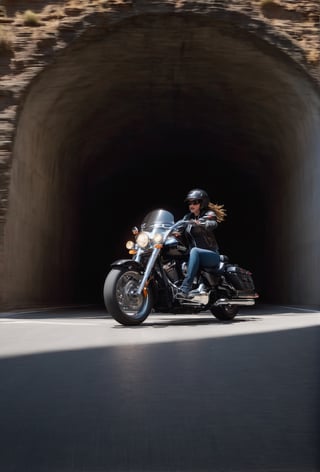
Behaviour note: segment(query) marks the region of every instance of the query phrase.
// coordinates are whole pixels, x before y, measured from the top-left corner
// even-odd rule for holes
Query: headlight
[[[134,243],[134,242],[130,240],[126,242],[126,248],[129,250],[133,248],[135,244]]]
[[[159,244],[163,242],[163,235],[160,233],[156,233],[153,238],[153,242],[156,244]]]
[[[136,242],[140,248],[146,248],[148,246],[149,242],[149,237],[147,233],[143,232],[141,232],[137,237]]]

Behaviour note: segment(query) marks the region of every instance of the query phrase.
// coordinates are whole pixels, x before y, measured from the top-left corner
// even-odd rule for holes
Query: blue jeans
[[[187,292],[191,289],[194,277],[196,276],[198,272],[200,267],[218,267],[220,262],[220,255],[218,251],[208,250],[196,247],[193,247],[190,252],[188,266],[187,274],[181,286],[181,290]]]

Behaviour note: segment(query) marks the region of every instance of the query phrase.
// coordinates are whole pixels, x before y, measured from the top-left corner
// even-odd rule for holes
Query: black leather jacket
[[[188,224],[185,230],[186,236],[189,242],[191,247],[197,247],[210,250],[217,251],[219,250],[218,244],[215,236],[214,231],[218,225],[215,212],[211,210],[207,209],[203,209],[200,213],[199,217],[197,217],[191,212],[187,214],[183,217],[183,220],[198,220],[201,224],[192,223]]]

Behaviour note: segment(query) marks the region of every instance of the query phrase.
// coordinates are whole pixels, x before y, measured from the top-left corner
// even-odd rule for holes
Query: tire
[[[219,306],[215,306],[210,308],[211,313],[218,319],[222,321],[228,321],[234,319],[234,318],[237,314],[239,310],[239,306],[235,305],[221,305]]]
[[[123,325],[139,325],[147,318],[151,311],[153,306],[153,294],[150,288],[138,295],[135,292],[142,280],[142,276],[140,272],[123,267],[115,269],[111,269],[105,280],[103,293],[105,306],[109,314],[118,322]]]

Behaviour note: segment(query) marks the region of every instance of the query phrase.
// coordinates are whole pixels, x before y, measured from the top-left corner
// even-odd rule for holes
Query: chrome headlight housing
[[[136,242],[139,247],[144,249],[148,246],[150,242],[149,236],[146,232],[143,232],[139,233],[136,239]]]
[[[153,242],[156,244],[161,244],[163,241],[163,235],[161,233],[157,233],[155,234],[154,234],[153,238]]]
[[[130,240],[126,242],[126,248],[129,250],[133,249],[135,245],[136,244],[132,241]]]

